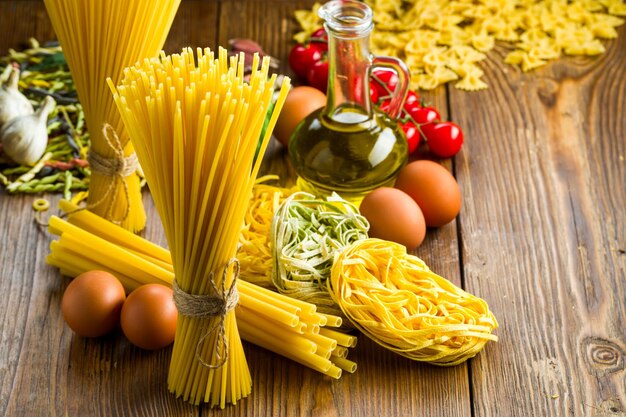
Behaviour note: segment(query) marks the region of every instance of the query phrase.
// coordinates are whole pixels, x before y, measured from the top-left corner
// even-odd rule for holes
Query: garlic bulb
[[[7,83],[0,88],[0,128],[12,119],[21,116],[33,114],[33,107],[29,100],[18,90],[18,86],[20,71],[14,68],[12,71]]]
[[[56,103],[50,96],[46,96],[42,106],[33,114],[21,116],[12,119],[0,129],[0,140],[3,146],[4,153],[11,158],[14,162],[24,165],[31,165],[38,161],[44,153],[48,142],[47,123],[48,114],[52,111]]]

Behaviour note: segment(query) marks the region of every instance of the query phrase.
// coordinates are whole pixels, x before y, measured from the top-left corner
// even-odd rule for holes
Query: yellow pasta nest
[[[447,280],[432,272],[422,260],[408,253],[403,245],[378,239],[369,238],[354,243],[336,256],[328,283],[328,290],[343,312],[361,332],[382,346],[411,359],[444,366],[457,365],[476,355],[488,341],[497,341],[497,337],[491,332],[499,326],[485,301],[462,290]]]
[[[483,72],[476,64],[486,58],[485,53],[494,48],[497,40],[507,42],[514,49],[505,57],[505,62],[519,67],[525,72],[546,64],[548,60],[558,59],[562,54],[594,56],[603,53],[605,49],[599,39],[612,39],[618,37],[615,28],[623,24],[626,13],[626,5],[620,0],[470,0],[465,1],[433,0],[365,0],[373,9],[375,27],[371,39],[373,53],[380,55],[396,56],[404,60],[410,68],[412,77],[411,88],[428,90],[454,80],[456,88],[469,91],[485,89],[487,85],[482,78]],[[321,21],[317,16],[318,3],[310,10],[297,10],[295,16],[302,29],[294,38],[299,42],[304,42],[312,32],[321,26]]]
[[[294,187],[288,188],[269,185],[265,181],[279,179],[275,176],[268,175],[257,179],[256,183],[253,188],[252,195],[246,213],[242,230],[240,235],[237,255],[241,268],[240,276],[245,280],[264,287],[273,288],[272,276],[273,266],[273,260],[269,242],[274,214],[282,202],[295,191]]]

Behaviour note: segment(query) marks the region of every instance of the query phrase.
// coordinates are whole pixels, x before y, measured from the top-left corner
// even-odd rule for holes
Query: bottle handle
[[[370,82],[371,84],[371,75],[373,70],[377,67],[387,68],[392,70],[397,74],[399,81],[391,97],[389,107],[387,111],[388,116],[395,120],[399,117],[408,92],[410,77],[410,73],[405,63],[401,60],[395,57],[379,56],[375,56],[372,61],[369,72]]]

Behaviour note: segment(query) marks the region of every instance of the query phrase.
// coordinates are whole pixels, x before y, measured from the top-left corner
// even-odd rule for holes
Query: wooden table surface
[[[31,204],[35,196],[0,194],[0,416],[365,416],[527,417],[532,416],[626,416],[626,109],[626,26],[620,27],[618,40],[606,42],[607,53],[595,58],[565,58],[527,74],[503,63],[504,49],[496,48],[482,65],[489,89],[471,94],[446,86],[423,95],[448,118],[463,126],[466,141],[462,150],[447,166],[454,171],[462,192],[462,210],[456,221],[437,230],[429,230],[425,243],[415,251],[433,270],[487,301],[500,323],[498,343],[490,343],[475,359],[454,368],[439,368],[399,357],[362,337],[352,357],[358,362],[358,372],[335,381],[246,342],[245,349],[253,380],[253,394],[236,405],[222,410],[191,406],[167,393],[166,378],[171,348],[148,353],[130,345],[119,332],[93,341],[73,335],[60,314],[60,298],[69,281],[44,262],[51,237],[34,226]],[[184,46],[225,46],[230,38],[246,37],[258,40],[266,51],[282,60],[282,72],[289,73],[286,60],[295,26],[293,11],[313,4],[308,0],[224,1],[183,0],[165,48],[174,53]],[[45,41],[55,37],[41,0],[0,1],[0,54],[23,44],[32,36]],[[266,171],[291,178],[285,150],[275,142],[266,155]],[[147,192],[148,225],[143,235],[159,244],[165,243],[159,219]],[[60,196],[47,195],[54,205]]]

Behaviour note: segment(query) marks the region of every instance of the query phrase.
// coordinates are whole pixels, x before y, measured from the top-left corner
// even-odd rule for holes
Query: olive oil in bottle
[[[311,114],[298,126],[292,137],[289,147],[290,158],[298,176],[298,185],[304,190],[323,196],[336,192],[347,200],[358,201],[368,192],[375,188],[393,185],[397,173],[407,162],[407,143],[397,123],[382,112],[374,111],[371,116],[364,117],[362,109],[339,107],[333,118],[326,116],[322,108]]]
[[[298,177],[299,187],[320,197],[336,192],[345,199],[358,203],[370,191],[379,187],[392,185],[399,170],[408,162],[408,149],[405,137],[396,120],[399,114],[408,89],[409,74],[405,64],[396,58],[371,56],[369,50],[369,36],[373,27],[371,9],[364,3],[356,1],[335,0],[326,3],[319,10],[319,14],[325,21],[325,28],[329,38],[328,51],[329,75],[326,106],[306,117],[296,128],[289,142],[289,157]],[[369,95],[369,77],[373,67],[386,67],[398,74],[399,82],[391,97],[388,114],[371,106]]]

